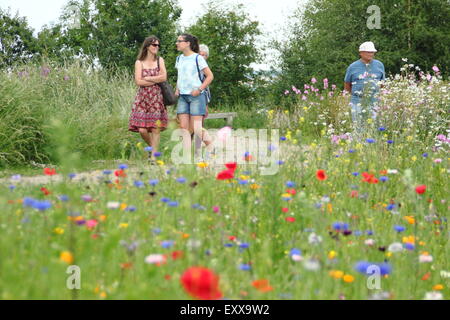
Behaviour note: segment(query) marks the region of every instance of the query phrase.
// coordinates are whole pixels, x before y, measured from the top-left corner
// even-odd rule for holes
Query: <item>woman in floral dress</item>
[[[163,58],[157,55],[160,47],[160,42],[157,37],[152,36],[145,39],[140,50],[135,66],[135,83],[140,87],[136,95],[129,121],[129,131],[138,132],[150,148],[149,159],[153,165],[155,161],[154,153],[158,152],[160,138],[160,132],[167,128],[168,120],[168,116],[166,108],[164,105],[161,89],[158,83],[166,81],[167,77],[165,64]]]

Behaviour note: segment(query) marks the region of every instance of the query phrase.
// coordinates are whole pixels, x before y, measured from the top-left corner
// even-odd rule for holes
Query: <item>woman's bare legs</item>
[[[146,142],[148,146],[152,146],[152,143],[151,132],[149,132],[147,128],[139,128],[139,132],[144,141]]]
[[[190,155],[191,149],[191,143],[192,143],[191,139],[191,135],[192,131],[190,129],[190,115],[188,114],[178,114],[178,118],[180,123],[180,128],[183,129],[183,146],[184,152],[185,152]]]
[[[209,132],[205,129],[204,129],[202,124],[204,116],[191,116],[190,119],[190,126],[191,132],[194,132],[194,135],[198,137],[200,140],[200,145],[202,141],[203,142],[204,142],[208,151],[211,151],[212,147],[212,140],[208,133]]]
[[[159,148],[160,138],[160,129],[158,128],[151,128],[151,137],[152,155],[157,152]],[[152,159],[154,159],[154,156],[152,156]]]

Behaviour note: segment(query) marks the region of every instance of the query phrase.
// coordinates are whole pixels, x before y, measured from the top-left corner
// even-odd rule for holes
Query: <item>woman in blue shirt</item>
[[[212,147],[212,142],[206,130],[202,129],[202,121],[203,117],[206,113],[206,94],[205,90],[213,80],[214,76],[207,64],[206,60],[199,54],[199,44],[198,40],[195,36],[188,34],[181,34],[176,41],[177,50],[184,53],[178,57],[175,66],[178,71],[178,76],[175,94],[179,97],[177,107],[177,115],[179,119],[181,129],[185,129],[189,132],[189,136],[187,135],[183,136],[184,148],[190,150],[191,144],[191,134],[193,133],[199,137],[205,144],[209,152]],[[199,71],[203,76],[199,75]]]

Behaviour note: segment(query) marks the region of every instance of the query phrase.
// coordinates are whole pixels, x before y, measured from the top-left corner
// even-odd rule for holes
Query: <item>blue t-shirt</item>
[[[359,103],[364,94],[364,96],[370,97],[373,102],[374,96],[379,90],[378,81],[385,80],[385,69],[383,63],[378,60],[374,59],[368,64],[363,63],[360,59],[352,63],[347,69],[344,81],[352,83],[352,96],[351,101],[354,103]]]
[[[206,60],[200,55],[196,53],[189,56],[181,55],[178,57],[176,62],[175,67],[178,71],[177,87],[181,94],[186,94],[190,95],[193,90],[197,89],[201,86],[202,82],[200,80],[197,67],[196,60],[197,55],[198,57],[198,66],[201,73],[202,80],[204,77],[202,70],[208,67]]]

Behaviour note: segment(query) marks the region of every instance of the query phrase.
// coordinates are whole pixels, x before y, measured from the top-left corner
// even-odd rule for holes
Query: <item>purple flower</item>
[[[154,157],[159,157],[163,154],[160,152],[156,152],[152,155],[154,155]]]
[[[401,232],[405,231],[407,229],[403,226],[399,225],[395,225],[394,228],[394,230],[400,233]]]
[[[365,140],[367,141],[365,142],[370,143],[375,143],[376,142],[375,139],[369,138]]]
[[[384,182],[388,181],[388,177],[384,176],[381,176],[380,179],[380,181]]]

